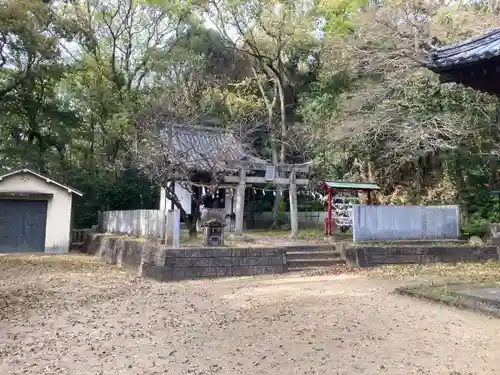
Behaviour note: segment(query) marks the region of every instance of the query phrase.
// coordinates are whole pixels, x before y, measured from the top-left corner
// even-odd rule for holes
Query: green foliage
[[[465,6],[444,7],[438,2],[409,2],[394,0],[374,3],[364,0],[323,0],[316,2],[261,0],[231,0],[177,1],[151,0],[95,2],[46,2],[39,0],[7,0],[0,2],[0,156],[2,169],[28,166],[78,188],[86,195],[76,202],[76,226],[95,225],[97,211],[107,209],[154,208],[158,193],[153,183],[134,170],[138,122],[146,110],[161,103],[163,112],[194,124],[206,118],[248,136],[248,144],[263,158],[279,157],[280,163],[316,160],[314,179],[374,180],[385,188],[384,202],[408,202],[428,204],[457,203],[470,215],[466,233],[480,233],[487,222],[500,221],[499,199],[490,196],[487,189],[500,190],[498,147],[500,143],[499,99],[456,85],[444,85],[431,73],[410,64],[423,58],[433,36],[441,43],[463,39],[498,17],[487,10]],[[275,195],[258,193],[255,202],[248,206],[251,211],[270,211]],[[300,198],[303,209],[321,210],[323,205]],[[286,193],[279,212],[287,211]]]
[[[82,198],[75,198],[76,206],[74,213],[74,224],[76,228],[89,228],[93,225],[97,224],[98,211],[113,210],[156,209],[159,203],[159,188],[154,185],[137,171],[133,169],[126,169],[117,176],[101,171],[96,171],[94,175],[87,170],[73,170],[70,177],[68,176],[67,183],[73,186],[78,186],[84,195]]]
[[[317,212],[326,211],[327,207],[326,203],[318,200],[313,197],[309,196],[299,195],[298,198],[298,202],[299,212]]]
[[[484,238],[487,234],[489,230],[489,221],[480,217],[476,217],[466,224],[462,226],[461,231],[462,236],[467,239],[473,236],[476,236],[480,238]]]
[[[327,33],[337,35],[343,35],[354,30],[356,26],[357,17],[356,16],[363,7],[370,3],[368,0],[320,0],[318,7],[318,12],[324,19],[324,23],[323,28]]]
[[[155,99],[153,74],[170,50],[167,34],[182,25],[174,21],[177,16],[172,8],[148,8],[138,2],[129,3],[123,0],[112,1],[108,10],[101,9],[99,4],[82,7],[80,3],[60,4],[37,1],[8,1],[0,3],[0,156],[3,168],[30,167],[83,191],[84,198],[75,200],[75,226],[86,227],[96,223],[97,213],[101,209],[154,208],[157,193],[148,180],[130,171],[130,153],[134,135],[133,123],[139,111]]]
[[[320,124],[321,122],[329,119],[330,115],[338,110],[339,103],[342,94],[354,84],[355,77],[351,75],[346,71],[339,71],[329,75],[323,76],[317,81],[312,83],[308,89],[300,97],[300,106],[298,110],[301,116],[311,124],[314,125]]]
[[[469,195],[468,200],[469,203],[468,210],[471,214],[471,220],[481,218],[491,222],[498,222],[500,218],[500,207],[498,197],[491,196],[487,190],[483,188],[484,189],[477,189],[474,193]]]

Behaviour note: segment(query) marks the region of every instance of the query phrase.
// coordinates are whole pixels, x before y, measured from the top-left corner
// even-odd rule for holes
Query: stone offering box
[[[204,245],[208,247],[224,247],[224,228],[226,224],[225,212],[224,209],[213,209],[203,208],[201,212],[201,224],[204,229]]]

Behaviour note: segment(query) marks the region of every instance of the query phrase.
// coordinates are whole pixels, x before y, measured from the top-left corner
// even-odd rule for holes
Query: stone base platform
[[[225,247],[211,248],[192,248],[170,249],[158,243],[142,241],[103,234],[89,233],[84,242],[83,251],[91,255],[95,255],[108,264],[115,264],[131,270],[140,276],[149,277],[160,281],[220,277],[268,274],[277,274],[287,272],[287,266],[285,248],[229,248]]]
[[[424,287],[409,287],[411,286],[397,288],[396,292],[400,294],[441,303],[452,306],[473,311],[500,318],[500,288],[493,288],[477,286],[460,283],[460,284],[437,285]]]
[[[462,303],[466,304],[476,309],[495,316],[500,317],[500,288],[472,288],[474,289],[462,290],[450,293],[456,297],[460,299]]]

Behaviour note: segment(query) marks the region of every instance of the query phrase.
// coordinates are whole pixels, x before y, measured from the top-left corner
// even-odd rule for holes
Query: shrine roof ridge
[[[484,60],[500,56],[500,27],[486,33],[460,42],[439,48],[435,48],[430,52],[428,60],[424,64],[425,67],[435,72],[439,72]]]
[[[382,188],[375,183],[360,183],[340,181],[326,181],[325,180],[324,185],[329,188],[339,189],[354,190],[379,190]]]
[[[221,169],[227,169],[226,163],[230,161],[246,161],[254,163],[266,163],[263,159],[253,155],[252,151],[248,145],[244,145],[234,134],[231,130],[225,128],[209,126],[197,125],[190,126],[188,125],[177,124],[172,127],[172,146],[177,157],[187,164],[202,170]],[[168,139],[168,130],[164,129],[161,133],[161,137],[165,140]]]

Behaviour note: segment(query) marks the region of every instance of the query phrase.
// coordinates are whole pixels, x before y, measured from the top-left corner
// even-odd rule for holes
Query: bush
[[[489,230],[489,224],[486,220],[482,219],[481,220],[471,221],[468,223],[462,226],[461,230],[462,232],[462,236],[467,239],[471,237],[472,236],[476,236],[481,238],[485,237]]]

